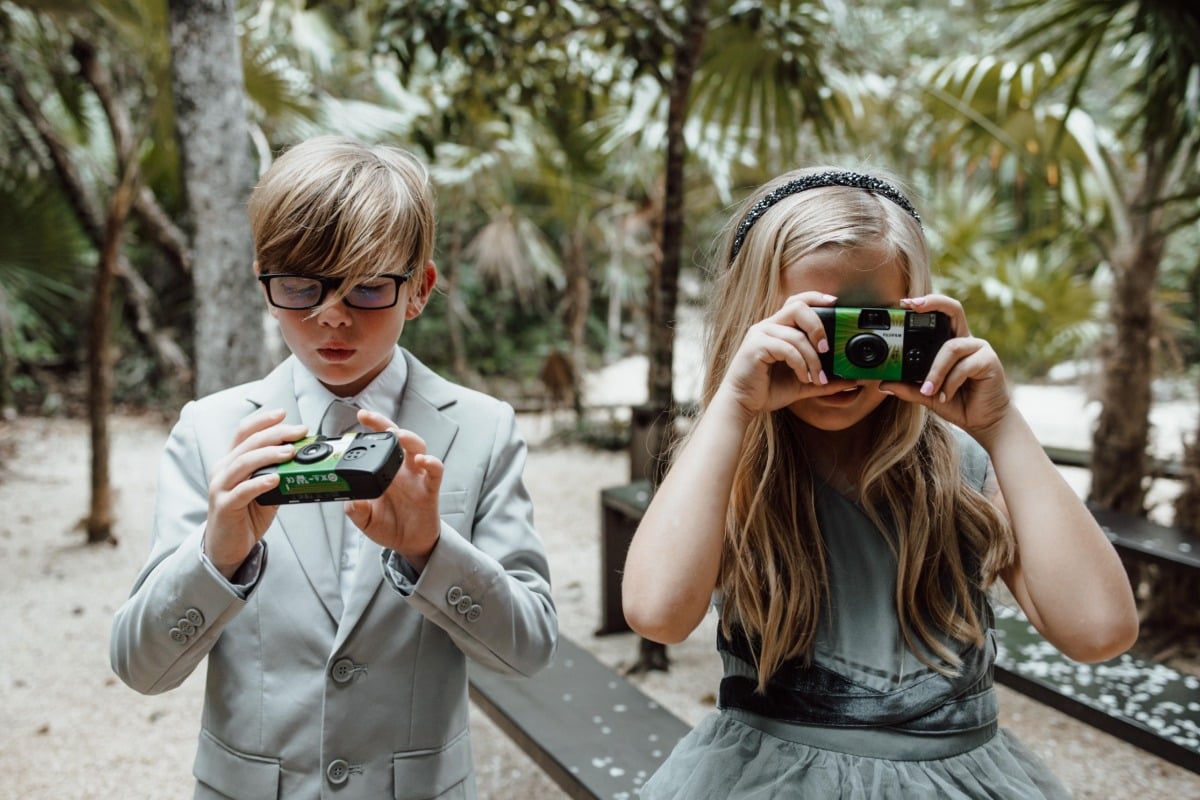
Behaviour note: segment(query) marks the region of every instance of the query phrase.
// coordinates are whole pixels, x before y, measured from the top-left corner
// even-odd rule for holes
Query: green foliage
[[[62,354],[73,349],[82,334],[82,320],[86,320],[86,297],[78,288],[87,273],[82,263],[93,255],[70,210],[59,193],[32,175],[14,170],[0,171],[0,294],[5,300],[3,314],[8,324],[0,323],[0,335],[7,339],[4,350],[21,363],[52,363],[63,360]]]
[[[959,299],[967,310],[973,333],[987,340],[999,355],[1011,380],[1023,380],[1044,377],[1052,367],[1087,354],[1087,349],[1096,343],[1103,330],[1098,318],[1099,302],[1091,284],[1074,273],[1061,248],[1047,246],[1039,249],[1004,248],[982,254],[984,258],[950,264],[939,286],[941,290]]]
[[[935,194],[933,217],[937,222],[928,229],[936,289],[962,302],[973,334],[987,340],[998,353],[1011,380],[1041,378],[1056,364],[1084,357],[1100,335],[1100,298],[1086,274],[1078,251],[1085,247],[1052,229],[1023,236],[1015,208],[996,199],[994,191],[979,180],[973,181],[961,176],[942,184]]]
[[[499,286],[489,286],[475,270],[464,269],[458,285],[459,301],[471,309],[470,322],[465,328],[466,362],[478,376],[523,395],[536,393],[539,369],[546,354],[563,340],[561,326],[545,307],[519,303],[515,288]],[[434,294],[422,315],[405,326],[402,344],[419,355],[427,363],[446,374],[453,373],[453,354],[449,333],[450,297],[440,292]]]
[[[973,329],[999,349],[1012,375],[1036,376],[1060,360],[1085,356],[1103,320],[1093,277],[1104,273],[1103,232],[1120,222],[1113,215],[1142,134],[1155,126],[1176,132],[1167,147],[1186,152],[1197,137],[1196,13],[1171,3],[1076,0],[1015,4],[1019,18],[983,0],[942,4],[751,1],[710,4],[711,21],[686,129],[688,145],[685,271],[699,266],[741,188],[799,163],[863,161],[890,168],[919,188],[941,285],[966,303]],[[585,342],[591,348],[636,346],[656,244],[652,233],[661,204],[666,93],[684,15],[678,0],[553,2],[548,0],[326,0],[319,2],[240,3],[244,69],[256,145],[264,163],[281,147],[325,130],[414,147],[429,161],[440,200],[438,267],[455,281],[405,333],[405,344],[448,372],[460,354],[483,378],[509,381],[516,393],[535,392],[541,359],[569,338],[562,312],[569,265],[585,264],[592,292]],[[181,205],[171,110],[164,4],[157,0],[0,0],[2,43],[18,54],[98,199],[111,188],[113,156],[105,121],[69,55],[72,35],[94,32],[144,140],[142,174],[169,213]],[[81,303],[94,255],[72,220],[41,150],[32,159],[7,87],[0,87],[0,290],[9,298],[8,347],[24,363],[62,359],[77,348]],[[1162,296],[1186,361],[1200,360],[1195,224],[1196,171],[1190,168],[1177,186]],[[191,300],[186,275],[176,274],[135,224],[125,254],[160,297],[162,319],[187,327]],[[131,385],[158,379],[135,334],[118,338]],[[1003,45],[1011,22],[1021,23],[1023,51]],[[1090,67],[1112,75],[1106,87],[1082,82]],[[16,244],[38,254],[20,260],[9,251]]]

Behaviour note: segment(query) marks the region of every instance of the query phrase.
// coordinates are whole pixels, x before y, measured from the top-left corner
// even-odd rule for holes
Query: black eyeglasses
[[[259,275],[258,279],[265,286],[268,299],[272,306],[289,310],[307,310],[319,307],[331,291],[336,291],[343,282],[342,278],[318,277],[281,273],[272,273]],[[368,279],[353,286],[342,299],[347,306],[358,309],[377,310],[393,307],[398,300],[399,289],[412,275],[411,271],[405,274],[385,274]]]

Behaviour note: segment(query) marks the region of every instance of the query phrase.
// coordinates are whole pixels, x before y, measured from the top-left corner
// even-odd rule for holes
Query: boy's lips
[[[335,345],[318,348],[317,353],[324,359],[328,361],[344,361],[352,357],[356,351],[352,348]]]

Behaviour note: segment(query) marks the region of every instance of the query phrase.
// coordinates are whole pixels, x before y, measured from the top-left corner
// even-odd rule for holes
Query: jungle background
[[[1091,442],[1089,501],[1200,531],[1200,451],[1192,435],[1178,453],[1181,478],[1167,500],[1150,507],[1152,410],[1156,403],[1195,399],[1200,359],[1200,170],[1200,9],[1170,0],[909,3],[671,0],[270,0],[266,2],[129,0],[0,0],[0,411],[5,419],[87,420],[90,500],[80,537],[91,543],[119,542],[110,475],[111,418],[149,411],[169,419],[185,399],[258,376],[282,356],[253,283],[245,198],[280,149],[315,134],[333,132],[406,146],[428,162],[438,194],[441,291],[404,343],[442,373],[528,409],[564,406],[573,410],[568,436],[598,446],[623,447],[631,436],[628,419],[588,408],[583,378],[630,354],[645,355],[652,448],[665,452],[676,415],[695,401],[675,385],[672,367],[679,319],[702,305],[714,239],[735,205],[754,184],[795,165],[834,163],[886,168],[904,179],[925,219],[941,290],[963,300],[976,332],[998,350],[1013,382],[1082,385],[1099,407]],[[1156,657],[1194,654],[1200,611],[1194,578],[1131,565],[1143,608],[1143,652]],[[0,456],[14,449],[0,421]]]

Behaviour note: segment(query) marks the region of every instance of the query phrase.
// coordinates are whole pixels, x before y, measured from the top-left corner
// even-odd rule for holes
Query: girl
[[[703,413],[647,510],[629,551],[623,587],[624,611],[632,628],[650,640],[675,644],[690,635],[714,601],[720,612],[718,643],[724,666],[718,711],[686,736],[641,793],[642,799],[784,797],[1063,797],[1067,792],[1042,763],[998,725],[987,587],[1000,577],[1037,630],[1071,659],[1105,660],[1130,647],[1138,632],[1133,596],[1119,560],[1098,525],[1049,460],[1007,393],[1002,365],[987,342],[971,336],[961,304],[931,292],[929,256],[917,211],[895,187],[877,177],[830,168],[787,173],[750,196],[726,233],[713,301]],[[839,379],[821,369],[832,344],[815,309],[834,305],[940,311],[949,316],[954,337],[940,349],[923,384]]]

